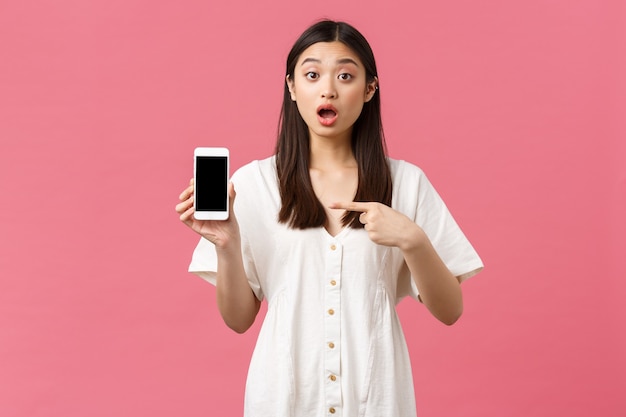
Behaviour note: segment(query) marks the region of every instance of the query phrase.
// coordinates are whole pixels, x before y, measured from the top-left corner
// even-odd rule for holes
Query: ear
[[[378,89],[378,78],[374,76],[373,80],[366,85],[365,98],[365,102],[369,102],[373,97]]]
[[[291,100],[294,101],[296,101],[295,90],[295,86],[293,81],[291,78],[290,74],[289,73],[286,77],[286,82],[291,96]]]

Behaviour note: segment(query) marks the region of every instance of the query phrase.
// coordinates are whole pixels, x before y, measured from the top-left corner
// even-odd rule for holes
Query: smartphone
[[[200,220],[227,220],[229,216],[228,181],[229,179],[229,150],[225,148],[198,147],[194,151],[194,218]]]

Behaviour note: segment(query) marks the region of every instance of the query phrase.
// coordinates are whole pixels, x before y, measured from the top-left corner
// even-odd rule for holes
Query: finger
[[[234,188],[234,184],[231,182],[229,182],[228,187],[228,193],[231,205],[232,205],[233,202],[236,196],[236,192]]]
[[[329,204],[329,208],[334,209],[343,209],[349,211],[366,212],[371,209],[371,203],[363,202],[339,202],[335,203]]]
[[[193,180],[194,179],[190,180],[190,185],[179,195],[179,199],[182,201],[183,201],[189,198],[189,196],[193,194],[194,187],[193,186]]]
[[[367,223],[367,219],[365,217],[367,213],[366,212],[362,212],[359,216],[359,221],[361,224],[366,225]]]
[[[192,197],[176,205],[176,211],[179,213],[183,213],[193,206],[194,198]]]
[[[192,217],[194,212],[194,208],[192,207],[191,207],[187,209],[187,210],[180,214],[180,220],[185,223],[187,224],[191,224],[190,223],[193,219]]]
[[[180,201],[184,201],[186,200],[191,196],[193,192],[193,188],[192,189],[191,187],[186,189],[179,195],[179,199]]]
[[[229,182],[228,187],[229,205],[229,209],[230,213],[229,216],[230,218],[234,218],[235,214],[234,213],[234,202],[236,195],[236,193],[233,182]]]

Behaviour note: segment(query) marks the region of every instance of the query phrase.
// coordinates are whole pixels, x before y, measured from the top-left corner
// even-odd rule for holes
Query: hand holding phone
[[[226,220],[229,216],[229,198],[228,194],[229,164],[229,150],[225,148],[198,147],[194,151],[194,218],[198,220]]]

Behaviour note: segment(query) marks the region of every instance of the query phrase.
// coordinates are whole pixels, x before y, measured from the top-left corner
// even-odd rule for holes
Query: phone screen
[[[228,174],[227,156],[196,156],[196,185],[195,206],[196,211],[226,211],[228,202],[227,190]]]

